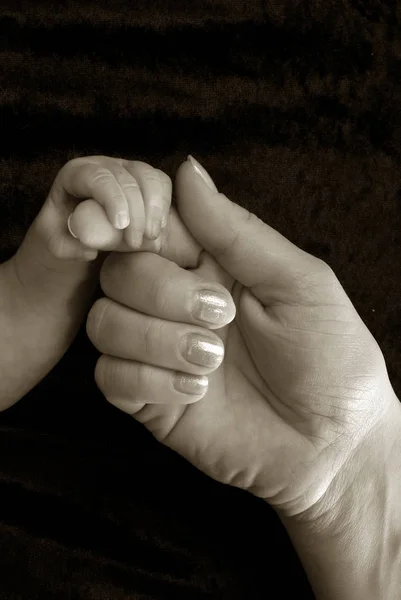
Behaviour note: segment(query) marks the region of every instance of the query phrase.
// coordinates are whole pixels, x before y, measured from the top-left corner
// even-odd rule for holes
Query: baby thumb
[[[310,300],[310,286],[305,285],[305,280],[310,278],[323,261],[303,251],[252,213],[234,202],[219,192],[207,172],[193,157],[189,156],[187,161],[180,165],[175,180],[175,195],[178,214],[189,231],[202,247],[238,282],[251,289],[252,293],[265,305],[275,302],[291,303],[295,300],[302,301],[302,295],[306,292]]]

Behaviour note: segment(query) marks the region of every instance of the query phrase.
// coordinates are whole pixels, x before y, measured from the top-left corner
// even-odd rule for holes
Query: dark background
[[[142,160],[173,175],[189,152],[205,166],[222,192],[247,208],[305,250],[325,260],[332,267],[361,316],[381,346],[394,390],[400,395],[401,196],[400,163],[401,119],[401,6],[381,0],[262,1],[196,0],[47,2],[43,1],[0,1],[1,145],[0,174],[0,261],[8,260],[15,252],[40,209],[59,169],[72,157],[99,154]],[[0,600],[162,600],[265,600],[271,598],[313,598],[295,552],[274,511],[249,494],[211,480],[154,439],[143,426],[108,403],[95,385],[93,373],[99,355],[89,341],[83,325],[74,343],[55,369],[15,406],[0,415]]]

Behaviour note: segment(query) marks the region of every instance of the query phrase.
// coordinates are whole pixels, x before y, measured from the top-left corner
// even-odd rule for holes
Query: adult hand
[[[87,334],[101,354],[95,370],[95,380],[109,402],[136,418],[161,442],[171,448],[215,480],[247,490],[267,501],[285,517],[310,513],[327,493],[332,503],[343,493],[346,480],[342,476],[358,449],[370,435],[390,419],[399,418],[400,407],[388,377],[385,361],[379,346],[359,316],[331,268],[324,262],[300,249],[254,215],[219,193],[207,173],[208,186],[188,161],[180,166],[174,183],[178,216],[173,208],[161,244],[160,255],[145,252],[109,255],[102,266],[100,281],[106,297],[97,301],[88,315]],[[191,293],[203,287],[216,290],[220,286],[231,292],[237,311],[235,320],[211,333],[191,316]],[[218,368],[201,369],[181,358],[179,347],[182,336],[191,331],[206,332],[225,343],[225,358]],[[173,390],[174,370],[191,374],[208,374],[209,384],[206,394],[190,398]]]

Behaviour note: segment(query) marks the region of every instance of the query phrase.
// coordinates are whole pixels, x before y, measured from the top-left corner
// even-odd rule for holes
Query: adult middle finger
[[[218,329],[227,325],[236,317],[236,307],[231,295],[224,285],[210,279],[206,279],[193,272],[186,270],[169,260],[155,254],[142,253],[118,254],[114,253],[107,258],[100,273],[100,282],[102,290],[107,298],[147,315],[169,321],[197,325],[210,329]]]

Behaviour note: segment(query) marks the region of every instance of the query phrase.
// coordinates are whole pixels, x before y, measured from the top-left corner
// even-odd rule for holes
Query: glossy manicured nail
[[[185,359],[194,364],[199,365],[204,367],[215,368],[221,363],[224,357],[224,347],[223,345],[203,336],[199,336],[198,334],[188,334],[181,340],[181,351]]]
[[[212,324],[221,324],[221,326],[228,323],[229,313],[231,313],[231,309],[228,304],[227,298],[224,294],[210,290],[200,290],[196,295],[195,305],[192,315],[199,320]]]
[[[208,387],[209,380],[207,376],[197,376],[185,375],[177,372],[174,379],[174,388],[179,392],[191,395],[200,395],[204,394]]]

